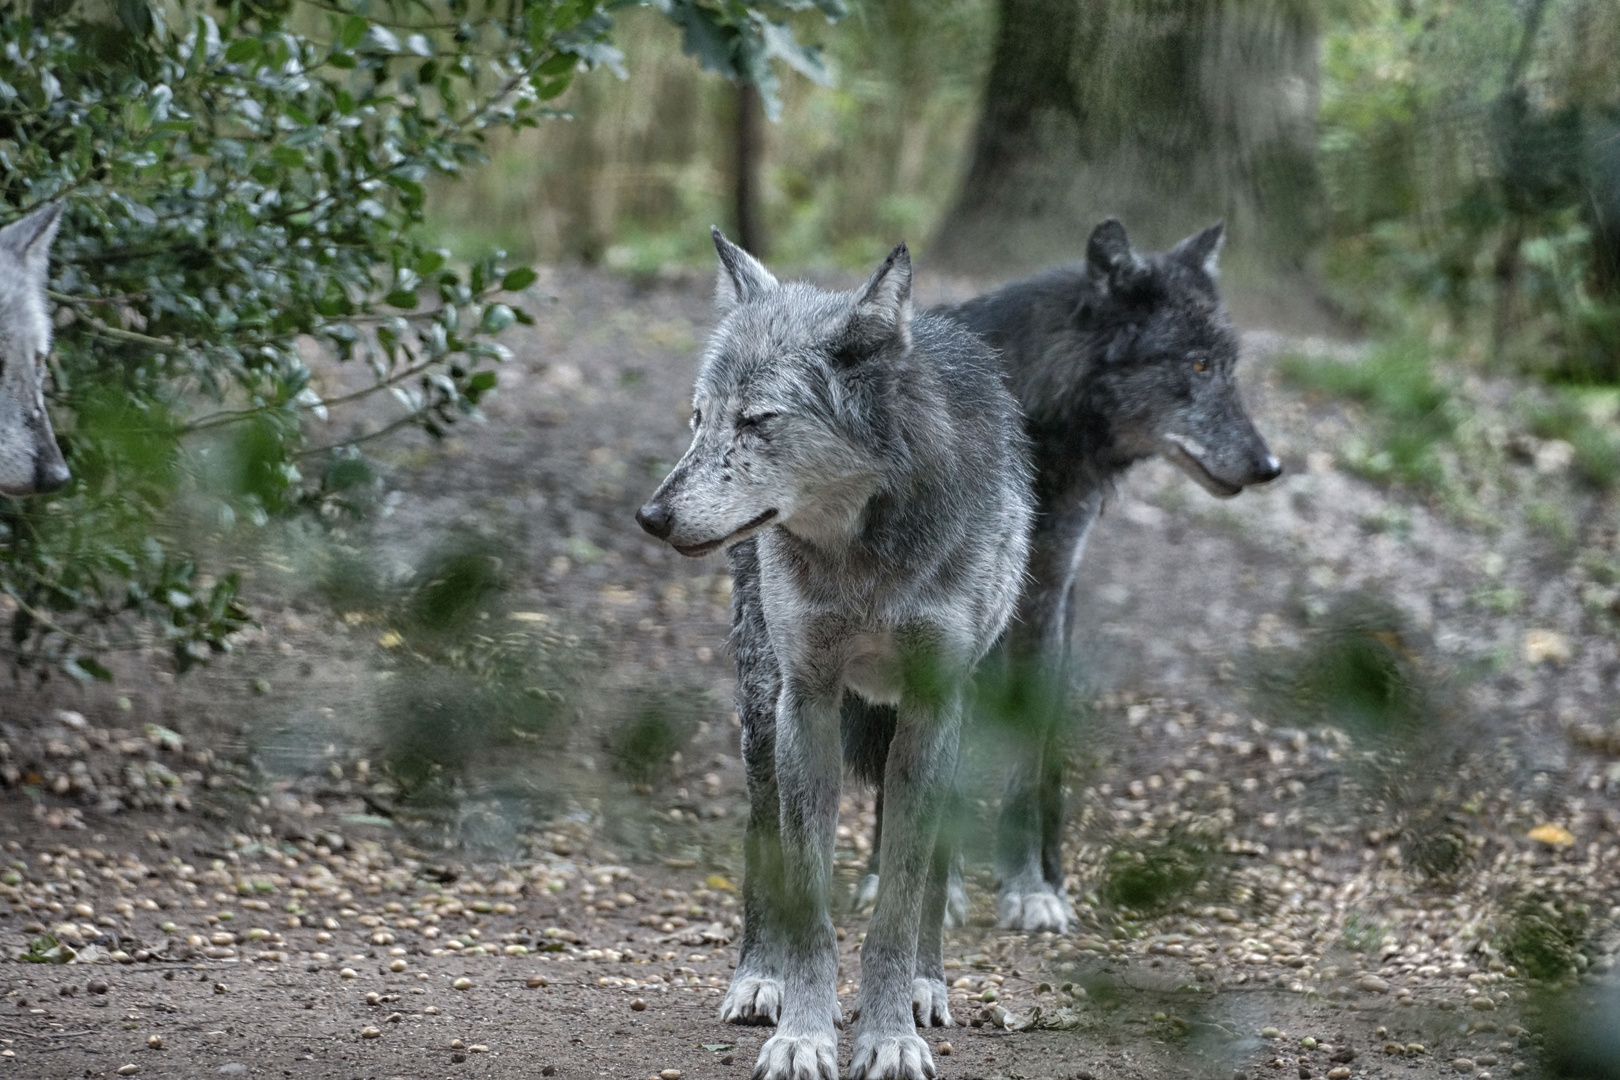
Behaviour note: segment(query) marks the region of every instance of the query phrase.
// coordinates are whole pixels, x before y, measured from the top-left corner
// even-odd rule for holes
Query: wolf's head
[[[1225,232],[1220,222],[1186,239],[1167,252],[1144,256],[1136,252],[1120,222],[1110,219],[1097,226],[1089,239],[1086,258],[1088,277],[1094,284],[1074,318],[1107,342],[1094,372],[1093,393],[1103,397],[1115,452],[1129,459],[1161,452],[1211,494],[1232,497],[1249,485],[1270,481],[1281,473],[1281,465],[1255,428],[1238,391],[1234,374],[1239,352],[1237,335],[1223,311],[1215,282],[1216,262]]]
[[[45,295],[48,254],[60,220],[61,203],[46,206],[0,230],[0,495],[17,496],[57,490],[71,478],[57,443],[45,408],[42,384],[44,360],[50,349],[51,329]]]
[[[635,517],[645,530],[689,556],[703,555],[777,523],[810,541],[831,541],[853,529],[864,505],[882,482],[884,465],[869,447],[883,435],[871,429],[883,420],[861,405],[891,373],[883,359],[904,355],[911,345],[911,263],[905,244],[897,246],[861,290],[833,294],[803,283],[780,283],[762,264],[715,230],[713,234],[720,261],[716,299],[724,317],[710,340],[694,392],[691,447]]]

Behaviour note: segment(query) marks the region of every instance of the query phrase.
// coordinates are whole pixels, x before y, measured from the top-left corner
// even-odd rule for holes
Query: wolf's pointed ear
[[[898,339],[903,347],[909,347],[912,310],[912,265],[907,245],[902,241],[892,251],[856,296],[852,325],[858,326],[862,339],[875,343]]]
[[[63,203],[55,202],[46,205],[0,230],[0,248],[10,252],[34,277],[43,279],[48,265],[49,250],[57,232],[63,208]]]
[[[1113,288],[1128,287],[1146,270],[1145,263],[1133,248],[1124,226],[1116,218],[1110,218],[1097,225],[1088,241],[1086,255],[1088,264]]]
[[[727,239],[718,227],[714,226],[710,230],[719,257],[720,267],[717,277],[716,304],[723,313],[739,305],[756,299],[778,288],[780,283],[757,259]]]
[[[1178,243],[1171,251],[1171,255],[1189,266],[1200,269],[1213,278],[1217,275],[1217,261],[1224,242],[1224,221],[1218,221],[1212,225]]]

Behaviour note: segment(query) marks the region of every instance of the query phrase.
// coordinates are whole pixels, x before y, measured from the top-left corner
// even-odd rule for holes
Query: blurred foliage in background
[[[649,12],[625,12],[620,40],[630,61],[628,80],[582,80],[557,102],[571,121],[501,138],[489,167],[441,189],[429,212],[429,228],[456,251],[472,252],[494,245],[545,261],[579,258],[637,272],[713,261],[708,225],[732,227],[737,97],[725,83],[705,77],[681,56],[682,33]],[[923,238],[956,188],[993,35],[993,5],[980,0],[883,0],[858,4],[827,41],[826,56],[837,83],[831,89],[797,81],[783,88],[781,118],[766,128],[762,153],[764,230],[773,259],[799,267],[853,266],[889,249],[897,236]]]
[[[0,501],[0,567],[14,660],[86,677],[106,674],[93,655],[107,647],[151,643],[155,624],[181,670],[219,648],[246,620],[235,575],[198,567],[198,554],[236,531],[304,510],[336,518],[356,508],[348,493],[371,479],[358,445],[396,428],[416,426],[437,437],[492,389],[503,352],[491,339],[525,314],[501,297],[533,282],[533,270],[502,267],[500,253],[480,251],[458,266],[420,230],[429,178],[455,176],[481,157],[490,132],[536,127],[579,72],[601,65],[624,73],[608,3],[586,0],[370,4],[0,2],[0,205],[19,213],[56,199],[68,207],[51,267],[58,326],[51,398],[74,481],[51,500]],[[839,0],[746,3],[660,0],[705,64],[774,92],[773,60],[819,71],[818,53],[800,46],[782,17],[813,8],[838,16]],[[345,421],[342,408],[385,389],[398,400],[394,420],[363,425]],[[340,359],[339,374],[317,381],[307,361],[316,353]]]
[[[1536,412],[1536,437],[1574,444],[1584,476],[1601,486],[1620,473],[1620,448],[1600,385],[1620,382],[1620,18],[1613,0],[1242,0],[1191,5],[1160,0],[865,0],[846,9],[842,0],[657,0],[644,8],[611,0],[439,0],[423,4],[0,1],[0,31],[10,59],[0,78],[0,195],[10,215],[59,197],[69,206],[53,267],[60,326],[52,400],[76,480],[61,497],[0,504],[0,578],[9,597],[13,653],[98,675],[97,649],[150,636],[105,629],[154,615],[181,668],[205,656],[247,617],[212,546],[272,518],[313,510],[324,521],[362,512],[373,477],[360,445],[399,426],[441,433],[495,385],[499,331],[525,316],[509,297],[535,278],[500,258],[589,261],[644,274],[708,260],[706,225],[733,222],[738,174],[753,167],[761,178],[760,231],[779,264],[829,268],[871,261],[904,235],[933,267],[996,275],[1075,255],[1095,219],[1119,213],[1152,245],[1220,216],[1231,221],[1230,292],[1251,284],[1289,300],[1277,313],[1321,304],[1393,341],[1363,372],[1293,372],[1310,386],[1359,398],[1405,442],[1366,448],[1365,473],[1432,486],[1458,428],[1450,384],[1430,372],[1430,348],[1564,385]],[[758,87],[769,115],[755,161],[743,159],[739,93],[726,79]],[[382,389],[398,400],[392,418],[356,420],[345,408]],[[574,80],[592,66],[626,76]]]

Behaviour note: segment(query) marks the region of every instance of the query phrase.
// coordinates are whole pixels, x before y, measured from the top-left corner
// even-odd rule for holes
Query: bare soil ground
[[[689,383],[712,316],[706,279],[645,282],[560,270],[541,280],[538,326],[517,338],[486,425],[464,427],[438,452],[405,440],[390,447],[373,525],[273,535],[240,551],[262,626],[211,668],[175,680],[157,655],[126,657],[112,686],[16,685],[0,701],[0,834],[9,866],[0,872],[0,1076],[575,1077],[746,1077],[766,1031],[719,1025],[713,1016],[734,962],[743,796],[725,642],[729,585],[720,559],[686,560],[636,530],[630,514],[684,447]],[[1096,530],[1083,571],[1069,866],[1081,926],[1069,937],[1007,935],[986,924],[992,895],[984,854],[999,776],[996,732],[978,731],[964,777],[971,819],[961,825],[976,921],[948,939],[956,1028],[928,1033],[944,1078],[1537,1075],[1556,1064],[1545,1045],[1564,987],[1603,988],[1612,977],[1620,899],[1620,635],[1587,559],[1617,559],[1612,504],[1527,461],[1467,516],[1386,492],[1341,468],[1335,449],[1364,418],[1277,385],[1273,360],[1299,343],[1258,331],[1247,336],[1253,411],[1288,469],[1279,483],[1218,504],[1160,461],[1137,467]],[[398,688],[431,668],[360,588],[343,600],[344,575],[396,580],[458,529],[494,538],[510,587],[485,636],[532,647],[563,701],[551,726],[488,739],[444,757],[437,802],[412,797],[398,779]],[[1254,692],[1257,675],[1297,661],[1346,596],[1382,596],[1406,621],[1394,648],[1429,682],[1421,732],[1377,741],[1279,711]],[[674,751],[643,776],[626,776],[625,723],[648,709],[676,714]],[[838,852],[846,886],[865,857],[871,807],[851,790]],[[1511,506],[1527,498],[1558,501],[1575,530],[1560,539],[1522,527]],[[863,919],[844,911],[840,995],[853,1002]],[[1480,424],[1510,424],[1501,386],[1472,387]],[[444,689],[446,724],[468,723]],[[965,294],[968,283],[941,283],[931,298]]]

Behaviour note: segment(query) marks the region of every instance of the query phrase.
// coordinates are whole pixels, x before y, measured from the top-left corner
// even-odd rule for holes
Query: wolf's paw
[[[941,979],[914,978],[912,993],[912,1005],[915,1022],[919,1027],[948,1027],[955,1025],[948,1008],[947,988]]]
[[[944,922],[946,927],[964,927],[968,925],[969,904],[960,872],[953,867],[948,878]]]
[[[1066,933],[1073,915],[1065,899],[1043,882],[1024,890],[1014,887],[1005,888],[998,901],[998,927],[1032,933],[1046,931]]]
[[[913,1034],[885,1035],[873,1032],[855,1037],[851,1063],[848,1075],[850,1080],[926,1080],[937,1074],[928,1044],[920,1037]]]
[[[752,1075],[754,1080],[838,1080],[836,1045],[836,1039],[830,1032],[824,1035],[794,1036],[778,1034],[767,1040],[762,1047]]]
[[[778,1022],[783,996],[783,985],[780,979],[769,977],[745,976],[740,973],[731,984],[719,1010],[719,1019],[723,1022],[744,1025],[774,1025]]]
[[[875,907],[880,879],[877,874],[866,874],[857,883],[852,890],[851,899],[851,909],[857,913],[870,913]]]

